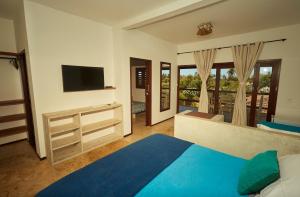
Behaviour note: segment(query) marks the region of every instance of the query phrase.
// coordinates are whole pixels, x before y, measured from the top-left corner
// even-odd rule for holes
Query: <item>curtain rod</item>
[[[283,42],[287,40],[286,38],[282,38],[284,39],[280,39],[265,41],[263,41],[264,44],[274,42]],[[177,55],[191,53],[201,51],[199,50],[195,51],[189,51],[177,53]],[[215,49],[221,49],[230,48],[233,46],[224,46],[226,47],[221,47]],[[249,44],[255,44],[253,43],[255,42],[251,43]],[[241,44],[244,45],[246,44]]]

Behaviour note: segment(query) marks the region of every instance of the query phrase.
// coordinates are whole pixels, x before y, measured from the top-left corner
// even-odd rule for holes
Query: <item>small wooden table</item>
[[[202,118],[213,120],[218,121],[222,121],[223,123],[224,119],[224,115],[213,114],[201,112],[194,112],[187,111],[187,112],[183,114],[185,115],[192,116]]]

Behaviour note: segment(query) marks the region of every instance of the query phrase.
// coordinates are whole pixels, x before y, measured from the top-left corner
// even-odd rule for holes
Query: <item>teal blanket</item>
[[[136,196],[140,197],[165,196],[188,196],[211,197],[238,197],[240,196],[237,191],[238,180],[241,169],[245,163],[244,159],[239,158],[193,144],[186,151],[143,188]]]
[[[300,133],[300,127],[298,126],[286,124],[271,122],[266,121],[262,121],[257,124],[259,124],[264,125],[271,128],[275,129],[288,131],[293,132]]]

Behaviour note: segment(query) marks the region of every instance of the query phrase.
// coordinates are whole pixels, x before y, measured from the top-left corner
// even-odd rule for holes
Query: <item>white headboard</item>
[[[209,148],[247,159],[252,157],[259,152],[272,149],[277,150],[280,156],[291,154],[300,154],[300,136],[259,129],[251,127],[242,127],[233,125],[229,123],[219,122],[192,116],[185,115],[183,112],[179,114],[175,115],[174,132],[175,137],[195,143]]]

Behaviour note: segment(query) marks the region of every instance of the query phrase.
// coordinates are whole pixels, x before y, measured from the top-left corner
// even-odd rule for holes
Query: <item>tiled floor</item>
[[[157,133],[162,133],[173,136],[173,119],[171,119],[153,126],[149,127],[144,126],[144,118],[142,113],[141,115],[136,117],[133,121],[133,134],[115,142],[99,148],[52,167],[47,160],[40,161],[34,151],[26,141],[17,142],[12,144],[5,145],[0,147],[0,196],[34,196],[37,192],[64,176],[72,172],[89,164],[94,161],[107,155],[127,145],[152,134]]]

